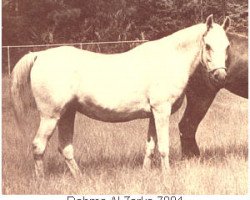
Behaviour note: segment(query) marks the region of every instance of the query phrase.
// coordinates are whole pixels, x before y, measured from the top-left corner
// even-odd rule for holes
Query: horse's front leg
[[[158,142],[158,148],[161,158],[161,167],[164,178],[168,174],[170,169],[169,160],[169,118],[171,114],[171,104],[167,103],[163,103],[165,104],[158,104],[157,106],[153,106],[152,109],[155,122],[157,136]]]
[[[200,154],[199,147],[198,147],[195,136],[198,127],[208,110],[216,95],[217,91],[209,91],[209,89],[207,89],[203,91],[196,91],[195,88],[190,88],[186,93],[187,101],[187,105],[183,116],[179,124],[180,135],[182,152],[182,156],[186,158],[188,158],[201,155]]]

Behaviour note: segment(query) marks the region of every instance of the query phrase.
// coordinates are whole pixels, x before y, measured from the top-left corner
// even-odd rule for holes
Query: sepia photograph
[[[249,191],[248,174],[248,0],[242,0],[3,0],[2,5],[2,195],[9,195],[169,195],[161,200],[184,200],[181,195],[247,195]],[[78,199],[70,196],[70,200]]]

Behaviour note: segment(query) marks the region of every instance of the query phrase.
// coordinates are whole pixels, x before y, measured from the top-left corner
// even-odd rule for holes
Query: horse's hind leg
[[[49,117],[46,117],[42,116],[40,122],[39,128],[35,137],[33,141],[33,152],[35,163],[35,169],[36,177],[39,178],[43,178],[44,176],[43,157],[46,147],[48,141],[54,131],[57,124],[58,119]]]
[[[65,158],[66,163],[70,170],[70,171],[75,178],[79,176],[81,173],[76,162],[74,158],[74,154],[72,142],[73,142],[74,123],[75,115],[76,111],[74,110],[76,109],[68,108],[66,112],[64,113],[59,121],[58,125],[58,129],[59,133],[58,132],[59,142],[59,151]]]
[[[151,117],[149,122],[149,126],[147,138],[146,147],[146,152],[143,164],[143,168],[146,169],[146,170],[151,168],[152,158],[153,155],[156,147],[157,145],[157,140],[155,124],[154,119],[155,118]]]

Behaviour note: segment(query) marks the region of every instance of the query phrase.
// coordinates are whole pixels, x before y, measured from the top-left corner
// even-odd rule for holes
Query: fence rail
[[[117,45],[130,44],[134,44],[133,47],[136,44],[146,42],[149,40],[130,40],[128,41],[116,41],[98,42],[93,42],[67,43],[49,44],[30,45],[21,45],[5,46],[1,46],[3,47],[1,48],[6,50],[8,73],[10,76],[12,67],[11,66],[11,51],[12,49],[16,49],[25,48],[25,49],[32,48],[32,49],[37,48],[47,48],[61,46],[76,46],[81,49],[85,46],[88,45],[94,46],[94,45],[98,46],[98,51],[101,52],[100,46],[98,45]],[[24,51],[21,56],[28,52]],[[20,55],[19,54],[18,59],[14,59],[16,60],[20,59]],[[3,60],[2,63],[3,66],[5,64]],[[125,49],[132,47],[130,46]],[[111,53],[110,51],[109,53]],[[3,57],[4,59],[4,56]]]

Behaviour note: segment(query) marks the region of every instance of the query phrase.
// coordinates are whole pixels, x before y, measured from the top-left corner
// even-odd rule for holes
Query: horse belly
[[[131,101],[116,103],[118,102],[112,103],[107,103],[99,102],[92,98],[86,97],[85,96],[84,101],[79,101],[78,103],[77,110],[81,113],[91,118],[102,121],[109,122],[123,122],[130,121],[136,119],[141,119],[150,117],[151,114],[150,109],[150,105],[146,102],[135,101]]]

